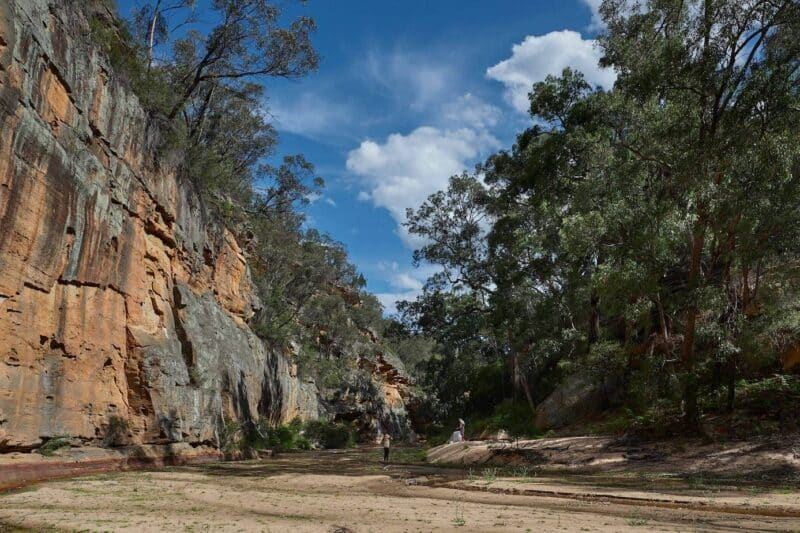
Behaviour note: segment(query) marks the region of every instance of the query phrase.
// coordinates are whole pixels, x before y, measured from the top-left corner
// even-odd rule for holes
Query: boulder
[[[599,382],[585,375],[579,373],[568,376],[536,409],[535,425],[537,429],[542,431],[562,427],[600,414],[608,407],[609,401],[608,391],[613,388],[611,381]]]

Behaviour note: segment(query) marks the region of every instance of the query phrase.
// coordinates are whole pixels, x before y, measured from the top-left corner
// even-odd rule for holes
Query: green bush
[[[506,401],[495,406],[492,415],[486,418],[476,420],[472,424],[472,428],[467,427],[468,434],[478,436],[484,431],[494,433],[500,430],[505,430],[509,432],[512,437],[524,437],[535,438],[541,436],[540,432],[536,429],[533,423],[533,416],[528,405],[522,402],[516,403]]]
[[[292,423],[288,425],[282,425],[274,427],[268,430],[268,440],[267,438],[268,447],[277,450],[289,450],[296,449],[307,450],[311,448],[311,444],[307,438],[302,434],[302,426]]]
[[[129,424],[126,419],[116,416],[110,416],[104,441],[106,446],[119,446],[125,444],[129,428]]]
[[[306,437],[304,424],[298,417],[287,424],[272,426],[267,419],[262,419],[255,423],[249,424],[249,430],[235,422],[227,422],[228,429],[226,434],[235,436],[228,439],[224,442],[229,442],[227,449],[243,449],[257,450],[270,449],[278,451],[295,450],[311,450],[312,442]]]
[[[309,440],[318,444],[320,447],[328,449],[341,448],[347,448],[355,445],[355,435],[351,428],[344,424],[325,421],[312,421],[307,423],[306,428],[306,435]]]
[[[447,443],[453,431],[449,426],[447,427],[432,424],[426,428],[425,435],[425,439],[428,445],[433,446],[438,446]]]
[[[70,446],[70,444],[66,437],[58,436],[50,438],[45,442],[37,449],[38,453],[44,456],[52,456],[59,449]]]
[[[236,420],[229,419],[225,418],[220,425],[218,432],[219,440],[219,446],[223,451],[230,452],[241,448],[242,440],[241,436],[242,428],[240,423]]]

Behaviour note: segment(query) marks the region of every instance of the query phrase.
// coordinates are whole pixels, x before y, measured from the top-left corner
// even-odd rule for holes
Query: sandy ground
[[[672,480],[662,483],[657,476],[621,478],[552,476],[546,477],[518,468],[513,471],[490,468],[468,470],[419,465],[392,465],[384,469],[379,461],[379,450],[358,450],[284,454],[264,461],[169,468],[161,471],[116,473],[33,485],[24,490],[0,494],[0,531],[271,531],[276,532],[313,531],[343,532],[431,531],[800,531],[800,487],[789,485],[754,486],[719,486]]]

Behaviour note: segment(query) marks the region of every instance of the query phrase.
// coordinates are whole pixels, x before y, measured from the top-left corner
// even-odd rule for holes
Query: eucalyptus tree
[[[516,145],[489,158],[471,181],[454,182],[409,217],[410,230],[431,240],[416,256],[444,266],[419,301],[406,305],[434,333],[473,335],[479,330],[502,346],[501,352],[528,365],[520,374],[534,380],[563,360],[616,366],[628,379],[637,367],[655,367],[656,387],[647,382],[645,399],[670,394],[671,375],[680,377],[679,395],[686,428],[698,429],[698,389],[727,369],[731,407],[738,367],[761,360],[777,362],[776,354],[800,339],[797,313],[782,313],[796,288],[793,266],[800,257],[800,4],[795,0],[654,0],[638,3],[622,0],[605,0],[600,7],[608,29],[599,37],[603,65],[616,70],[617,83],[606,91],[590,88],[581,74],[569,70],[534,85],[530,97],[533,125],[517,137]],[[468,302],[480,328],[453,329],[447,319],[459,308],[453,302]],[[475,212],[483,218],[486,231],[477,231]]]
[[[793,169],[798,157],[798,122],[797,93],[800,56],[800,3],[794,0],[651,0],[633,11],[626,0],[605,0],[600,9],[608,28],[600,40],[604,64],[617,70],[618,115],[612,118],[617,143],[650,174],[658,177],[657,190],[662,196],[661,216],[678,222],[673,226],[683,245],[672,252],[681,259],[682,283],[671,288],[680,292],[676,303],[682,313],[674,318],[682,334],[680,358],[684,372],[684,412],[687,425],[697,426],[697,373],[698,319],[704,311],[704,299],[711,302],[720,291],[726,296],[730,315],[740,314],[754,300],[758,265],[776,257],[775,241],[791,245],[782,252],[796,253],[797,181]]]

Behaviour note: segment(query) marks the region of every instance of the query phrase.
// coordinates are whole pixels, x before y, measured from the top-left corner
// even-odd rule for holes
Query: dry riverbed
[[[385,468],[379,462],[379,450],[363,450],[290,453],[262,461],[200,465],[145,472],[119,472],[44,483],[0,495],[0,531],[262,531],[339,531],[343,532],[434,531],[800,531],[800,489],[793,483],[760,485],[749,482],[717,484],[657,475],[552,475],[519,467],[457,469],[418,464],[393,465]],[[418,457],[416,451],[397,451],[396,458],[411,463]]]

